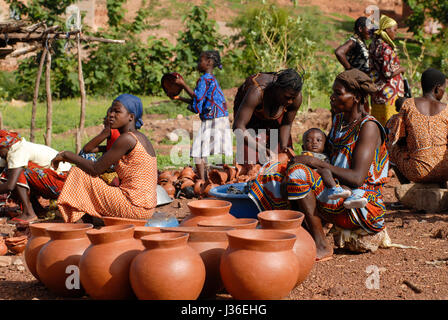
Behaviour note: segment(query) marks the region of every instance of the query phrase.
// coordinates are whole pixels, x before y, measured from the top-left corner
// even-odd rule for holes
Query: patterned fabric
[[[395,102],[398,97],[399,96],[394,96],[396,97],[383,104],[372,104],[370,114],[378,120],[381,124],[381,125],[385,126],[388,121],[393,115],[397,114],[396,108],[395,106]]]
[[[303,164],[295,164],[287,168],[277,162],[268,164],[265,171],[258,176],[249,193],[250,198],[256,203],[260,210],[288,209],[290,205],[287,200],[297,200],[305,197],[309,192],[313,192],[316,197],[318,209],[324,219],[344,229],[355,229],[360,227],[370,233],[380,232],[384,227],[384,220],[385,208],[382,198],[382,187],[387,180],[388,166],[388,155],[384,140],[385,135],[382,126],[379,126],[382,132],[383,142],[380,147],[375,150],[375,154],[367,176],[362,186],[352,191],[358,195],[367,198],[368,202],[365,208],[346,209],[343,205],[345,199],[329,200],[328,195],[329,189],[325,187],[321,177],[316,171]],[[369,115],[364,117],[357,125],[344,131],[341,130],[342,122],[342,114],[336,114],[333,120],[333,126],[328,137],[333,149],[329,159],[333,165],[344,168],[350,168],[352,163],[352,156],[362,125],[368,121],[373,121],[378,123],[375,118]],[[285,191],[282,197],[282,180]]]
[[[62,189],[68,174],[68,171],[59,173],[52,169],[42,167],[30,161],[19,176],[17,184],[28,189],[33,193],[41,196],[46,199],[57,199]],[[0,179],[3,181],[7,181],[7,169],[2,172]]]
[[[81,218],[85,213],[96,217],[107,216],[112,216],[139,219],[149,219],[152,215],[157,204],[157,196],[156,192],[157,180],[157,163],[156,158],[149,155],[146,150],[137,138],[131,133],[137,139],[137,143],[132,151],[121,158],[115,167],[117,173],[120,180],[120,187],[109,186],[103,179],[89,175],[77,167],[71,169],[58,200],[58,207],[63,217],[66,222],[75,222]]]
[[[194,91],[195,97],[194,95],[193,101],[189,108],[192,111],[199,114],[201,120],[218,118],[221,117],[227,117],[228,113],[227,106],[224,95],[220,86],[216,78],[212,74],[206,73],[198,79],[196,87]]]
[[[414,98],[409,98],[404,103],[400,111],[395,118],[388,123],[389,132],[387,142],[387,147],[390,154],[391,161],[397,166],[399,170],[409,180],[415,182],[442,182],[448,180],[448,155],[447,151],[448,137],[448,107],[439,113],[433,116],[422,115],[416,107]]]
[[[369,64],[369,54],[368,49],[365,43],[359,36],[355,34],[348,39],[352,41],[356,44],[347,54],[347,59],[352,67],[369,74],[370,69]]]
[[[231,131],[228,117],[221,117],[213,119],[201,121],[201,125],[200,128],[192,128],[195,134],[191,150],[191,157],[200,158],[205,158],[212,154],[223,154],[229,157],[233,155],[233,148]]]
[[[22,140],[22,138],[20,134],[15,132],[3,130],[0,130],[0,147],[5,147],[9,149],[11,146],[17,142]]]
[[[379,37],[377,35],[372,41],[369,48],[370,68],[370,75],[378,90],[377,93],[372,95],[372,104],[379,104],[377,105],[385,104],[389,101],[396,99],[397,96],[402,97],[404,96],[404,85],[403,78],[401,73],[393,77],[392,74],[400,68],[399,57],[392,47]]]

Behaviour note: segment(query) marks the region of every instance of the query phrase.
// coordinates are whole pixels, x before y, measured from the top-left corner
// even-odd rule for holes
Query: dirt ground
[[[396,248],[380,249],[373,253],[354,254],[346,251],[336,249],[332,260],[316,263],[312,271],[306,280],[289,293],[287,300],[407,300],[448,300],[448,214],[417,213],[405,208],[394,209],[393,205],[396,201],[394,193],[394,186],[398,185],[398,181],[393,177],[391,181],[384,189],[384,196],[387,207],[386,223],[388,232],[393,243],[416,247],[407,249]],[[0,299],[11,300],[36,300],[61,299],[50,292],[31,275],[23,263],[17,261],[8,266],[0,266]],[[187,199],[175,199],[172,203],[158,208],[159,211],[175,214],[179,221],[188,214]],[[0,233],[12,233],[14,227],[7,225],[0,225]],[[219,294],[216,299],[232,299],[228,294]],[[333,241],[332,236],[327,235],[329,241]]]

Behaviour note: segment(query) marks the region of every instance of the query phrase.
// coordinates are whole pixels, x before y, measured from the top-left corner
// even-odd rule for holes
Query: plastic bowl
[[[232,186],[237,188],[242,191],[247,183],[235,183],[233,184],[228,184],[219,186],[211,189],[209,195],[220,199],[228,201],[232,203],[230,210],[230,214],[238,218],[252,218],[257,219],[257,215],[260,211],[253,201],[251,200],[247,194],[233,194],[227,193],[227,189]]]

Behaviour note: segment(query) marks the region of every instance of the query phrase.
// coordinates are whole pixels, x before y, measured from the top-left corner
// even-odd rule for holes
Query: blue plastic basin
[[[257,219],[257,215],[259,211],[255,203],[251,200],[247,194],[233,194],[227,193],[227,189],[231,186],[235,187],[242,191],[247,183],[237,183],[231,184],[223,185],[213,188],[209,191],[209,195],[215,197],[219,199],[228,201],[232,203],[230,214],[238,218],[253,218]]]

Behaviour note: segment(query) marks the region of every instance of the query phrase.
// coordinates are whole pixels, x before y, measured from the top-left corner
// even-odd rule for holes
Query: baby
[[[367,199],[361,196],[360,193],[355,190],[352,191],[346,188],[341,187],[338,182],[334,179],[331,171],[325,167],[317,170],[320,175],[325,186],[328,190],[328,198],[332,200],[336,200],[340,198],[345,198],[344,207],[348,209],[355,208],[363,208],[368,203]],[[325,153],[326,149],[326,136],[324,132],[317,128],[311,128],[304,133],[302,139],[302,155],[306,155],[315,157],[323,161],[330,162],[328,157]]]

